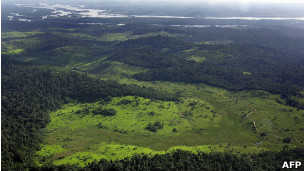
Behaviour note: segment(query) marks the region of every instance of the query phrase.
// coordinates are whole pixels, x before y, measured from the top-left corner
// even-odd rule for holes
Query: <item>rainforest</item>
[[[178,170],[281,170],[285,161],[304,161],[304,20],[288,13],[282,19],[263,18],[265,11],[260,11],[261,16],[253,16],[258,13],[248,11],[246,14],[257,18],[243,18],[240,11],[240,18],[220,18],[220,8],[209,13],[215,18],[206,17],[191,5],[192,13],[180,6],[174,8],[143,5],[112,2],[88,3],[75,2],[70,4],[57,2],[41,3],[20,3],[16,1],[2,3],[1,53],[1,170]],[[229,16],[234,10],[227,10],[224,16]]]

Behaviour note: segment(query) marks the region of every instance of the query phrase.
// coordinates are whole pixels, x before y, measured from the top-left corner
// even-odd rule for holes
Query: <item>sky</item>
[[[164,1],[156,0],[144,0],[146,1],[140,0],[126,0],[129,1],[146,2],[175,2],[192,3],[206,2],[209,3],[252,3],[252,4],[257,3],[270,4],[268,3],[285,4],[300,3],[304,3],[304,1],[302,0],[162,0]],[[94,0],[97,1],[99,0]]]
[[[186,4],[190,5],[192,4],[207,3],[211,5],[217,5],[238,4],[250,5],[257,4],[266,4],[264,5],[271,4],[304,4],[304,0],[2,0],[2,2],[9,2],[11,1],[20,3],[24,2],[28,3],[32,2],[36,3],[37,2],[65,2],[65,3],[70,2],[77,2],[88,3],[92,2],[96,3],[101,2],[99,3],[110,2],[120,2],[125,3],[130,2],[143,4],[148,3],[162,3],[166,4],[170,3],[175,4]]]
[[[33,4],[38,3],[63,4],[76,5],[86,5],[88,8],[113,9],[115,10],[119,8],[125,10],[134,12],[153,11],[160,11],[165,15],[191,15],[191,13],[197,13],[193,15],[206,16],[211,16],[215,15],[226,16],[255,16],[272,17],[276,16],[281,17],[304,17],[304,0],[2,0],[2,3],[7,2],[13,4],[18,4],[29,3]]]
[[[141,3],[148,2],[174,2],[193,3],[205,2],[212,3],[285,3],[289,4],[294,3],[304,3],[304,1],[302,0],[81,0],[85,3],[86,2],[94,1],[92,2],[96,2],[115,1],[121,1],[121,2],[126,1],[143,2]],[[2,0],[3,2],[7,1],[11,1],[9,0]],[[21,2],[25,0],[23,0],[19,0],[20,3]],[[31,0],[27,0],[27,2],[30,2]],[[62,0],[65,1],[69,1],[67,0]],[[14,0],[17,1],[19,1],[18,0]],[[40,0],[43,1],[45,0]],[[33,0],[34,1],[36,0]]]

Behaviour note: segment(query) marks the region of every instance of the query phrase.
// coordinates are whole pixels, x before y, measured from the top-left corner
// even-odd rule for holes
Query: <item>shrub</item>
[[[125,105],[133,102],[131,101],[133,100],[126,99],[121,100],[118,104],[119,105]]]
[[[261,134],[260,132],[260,137],[262,137],[268,135],[264,132],[262,132]]]
[[[291,141],[291,139],[289,138],[284,138],[283,141],[283,143],[290,143]]]
[[[99,115],[98,114],[100,115],[107,116],[112,116],[116,115],[117,111],[115,109],[111,108],[107,109],[104,109],[100,107],[96,109],[91,112],[95,115]]]
[[[152,132],[156,132],[158,129],[162,129],[164,124],[159,121],[155,122],[154,124],[150,123],[147,125],[146,129]]]

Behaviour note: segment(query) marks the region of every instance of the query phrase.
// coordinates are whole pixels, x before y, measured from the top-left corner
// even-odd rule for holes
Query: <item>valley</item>
[[[226,166],[238,170],[260,170],[265,168],[272,170],[280,165],[282,160],[303,160],[304,122],[304,48],[303,19],[298,17],[281,17],[285,20],[274,17],[205,17],[145,14],[138,11],[134,12],[103,10],[91,7],[54,4],[20,4],[8,6],[5,10],[1,36],[2,76],[2,163],[4,170],[55,170],[59,168],[69,170],[81,170],[97,168],[107,170],[123,170],[124,167],[134,171],[137,166],[148,169],[149,167],[175,170],[180,165],[179,170],[194,170],[207,169],[223,170]],[[30,19],[23,21],[24,15]]]

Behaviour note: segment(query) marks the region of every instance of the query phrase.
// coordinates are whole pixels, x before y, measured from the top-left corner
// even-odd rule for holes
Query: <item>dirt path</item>
[[[256,131],[261,133],[261,131],[257,128],[255,120],[254,120],[248,116],[251,114],[253,114],[251,113],[258,111],[256,109],[249,106],[249,107],[253,109],[254,110],[250,112],[246,115],[246,119],[247,118],[252,121],[254,126],[256,130]]]
[[[252,109],[252,111],[248,113],[245,117],[250,120],[253,124],[257,132],[261,133],[262,132],[258,129],[256,121],[249,117],[250,115],[257,111],[257,109],[253,107],[243,103],[239,103],[242,104]],[[268,133],[268,135],[279,138],[283,139],[285,138],[277,135],[271,134],[273,133]],[[223,94],[219,93],[217,93],[223,97],[223,99],[227,99],[227,97]],[[302,142],[301,141],[294,139],[294,141],[298,142]]]
[[[254,120],[248,116],[251,114],[252,114],[252,113],[257,111],[257,109],[250,106],[246,105],[247,106],[252,109],[254,110],[250,112],[246,115],[246,119],[247,118],[251,121],[252,121],[255,128],[257,132],[261,133],[261,132],[258,128],[256,123],[255,120]],[[268,135],[279,138],[284,139],[284,137],[283,137],[269,133],[268,134]],[[300,142],[301,142],[301,141],[293,139],[295,140],[293,141]]]

